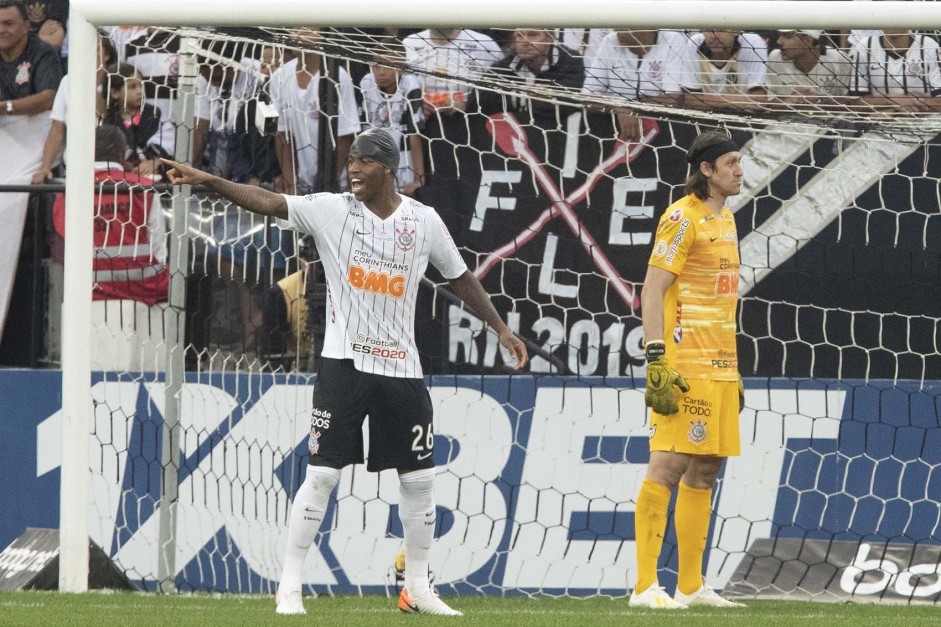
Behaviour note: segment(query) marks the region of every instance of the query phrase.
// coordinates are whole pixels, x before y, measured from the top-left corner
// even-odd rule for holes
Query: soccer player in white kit
[[[405,582],[398,604],[401,611],[442,615],[461,615],[438,597],[428,579],[428,557],[434,535],[435,518],[432,404],[424,382],[414,337],[415,304],[420,282],[429,261],[448,279],[455,293],[499,334],[499,340],[520,369],[529,360],[525,346],[503,322],[477,278],[467,268],[441,219],[433,209],[395,192],[395,174],[399,164],[399,148],[386,131],[371,128],[357,136],[351,148],[347,166],[352,193],[287,196],[228,181],[169,160],[168,180],[177,185],[203,185],[241,207],[257,213],[287,220],[293,229],[313,235],[327,279],[327,326],[314,394],[307,475],[293,500],[283,572],[276,597],[278,614],[305,614],[301,593],[301,575],[305,557],[322,523],[329,497],[339,480],[341,467],[364,461],[362,426],[367,414],[370,420],[368,471],[396,468],[400,481],[399,511],[403,526],[406,563]]]

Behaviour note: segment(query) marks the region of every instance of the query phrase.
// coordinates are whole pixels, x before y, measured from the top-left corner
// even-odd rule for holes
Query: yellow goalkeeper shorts
[[[679,413],[669,416],[651,412],[649,445],[651,451],[671,451],[694,455],[729,457],[740,455],[739,399],[737,381],[719,381],[700,379],[689,379],[690,391],[678,399]]]

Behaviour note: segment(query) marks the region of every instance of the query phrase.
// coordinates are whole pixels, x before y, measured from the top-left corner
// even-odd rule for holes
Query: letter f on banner
[[[575,213],[573,206],[583,200],[602,176],[622,163],[623,159],[632,160],[643,150],[644,144],[657,135],[660,129],[655,122],[644,126],[645,134],[642,142],[631,144],[630,149],[623,143],[619,142],[614,152],[594,169],[583,184],[567,197],[563,196],[548,173],[529,147],[525,131],[512,114],[497,114],[489,119],[486,125],[502,152],[522,160],[532,171],[534,176],[553,204],[511,242],[492,252],[475,270],[475,274],[480,280],[502,259],[514,253],[520,246],[536,236],[549,221],[561,215],[566,223],[600,271],[629,308],[639,309],[639,299],[630,285],[620,276],[595,239]]]

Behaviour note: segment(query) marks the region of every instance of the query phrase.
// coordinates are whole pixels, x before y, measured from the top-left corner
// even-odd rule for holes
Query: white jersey
[[[655,44],[643,57],[639,57],[626,46],[621,45],[617,32],[612,32],[603,39],[590,66],[586,66],[583,93],[618,96],[630,100],[679,92],[685,89],[696,90],[697,86],[694,52],[686,35],[676,31],[660,30]]]
[[[112,60],[115,62],[125,62],[127,58],[127,43],[147,33],[147,27],[141,26],[106,26],[100,28],[106,32],[111,40],[117,52],[117,59]]]
[[[766,78],[766,67],[768,56],[767,45],[763,38],[755,33],[746,32],[738,35],[736,42],[739,46],[730,59],[719,68],[706,56],[704,48],[705,34],[696,32],[689,38],[696,51],[697,79],[699,89],[707,93],[724,94],[733,86],[743,92],[764,85]]]
[[[791,61],[784,59],[779,49],[774,50],[769,56],[768,64],[767,89],[769,93],[778,96],[794,95],[799,88],[809,88],[816,96],[847,96],[852,70],[852,64],[842,52],[832,48],[826,48],[825,52],[820,56],[817,64],[805,75]]]
[[[220,85],[212,83],[202,73],[197,76],[195,111],[196,118],[210,121],[210,129],[215,132],[234,132],[238,120],[238,116],[248,101],[256,96],[259,82],[256,74],[260,71],[261,61],[244,57],[234,75],[230,88],[226,93]]]
[[[246,58],[241,61],[239,70],[236,71],[228,90],[224,90],[222,86],[211,82],[201,73],[197,76],[195,114],[197,118],[208,121],[211,133],[215,136],[215,141],[210,141],[208,159],[212,172],[220,174],[229,170],[230,147],[234,141],[229,138],[235,131],[240,114],[244,114],[247,103],[257,95],[259,82],[255,74],[260,70],[260,61],[254,59]]]
[[[593,28],[589,29],[579,28],[566,28],[564,29],[556,29],[555,34],[556,40],[561,42],[566,47],[574,51],[583,58],[584,67],[593,67],[593,60],[604,37],[614,31],[610,28]]]
[[[433,209],[403,195],[401,204],[387,219],[381,220],[350,194],[319,193],[306,196],[286,196],[290,228],[312,235],[324,267],[327,287],[326,326],[322,356],[336,359],[352,359],[358,371],[400,378],[419,378],[423,375],[414,336],[415,305],[421,279],[430,261],[446,279],[455,279],[468,270],[444,223]]]
[[[913,33],[911,45],[903,57],[896,57],[887,53],[882,44],[881,37],[875,36],[866,38],[856,43],[849,54],[855,68],[850,90],[853,94],[881,96],[900,94],[923,96],[941,96],[941,47],[935,39],[927,36]]]
[[[411,74],[402,74],[399,78],[396,93],[388,94],[379,89],[371,71],[361,78],[360,87],[362,95],[363,123],[364,130],[371,128],[381,128],[388,132],[399,148],[400,156],[399,168],[396,174],[396,184],[401,187],[415,180],[411,152],[407,143],[407,136],[416,133],[421,120],[421,84],[417,77]],[[408,97],[417,92],[417,104]]]
[[[419,70],[438,75],[423,75],[423,88],[426,93],[460,93],[469,94],[472,89],[470,85],[452,80],[446,77],[462,76],[469,78],[477,77],[485,70],[503,58],[502,49],[489,36],[469,29],[462,29],[455,39],[441,45],[431,40],[431,31],[427,30],[407,36],[403,41],[406,52],[406,63]]]
[[[320,71],[315,73],[305,89],[300,87],[296,79],[298,59],[293,59],[279,68],[272,74],[269,85],[269,91],[272,102],[279,112],[278,131],[286,133],[293,145],[296,156],[296,181],[301,188],[312,189],[317,175],[319,130],[321,114],[319,95]],[[337,136],[352,135],[360,131],[360,126],[353,82],[345,68],[339,67],[338,91]]]
[[[68,73],[61,80],[55,96],[52,108],[50,114],[50,119],[54,121],[58,121],[65,124],[67,120],[68,108],[68,96],[69,86]]]

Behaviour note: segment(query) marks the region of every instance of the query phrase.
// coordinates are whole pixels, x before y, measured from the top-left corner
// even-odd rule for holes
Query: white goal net
[[[301,28],[103,28],[143,83],[144,102],[175,136],[142,139],[141,154],[175,156],[231,179],[291,193],[343,190],[345,153],[352,135],[371,125],[392,129],[402,148],[399,188],[436,208],[500,312],[530,347],[531,365],[511,376],[495,338],[450,295],[440,278],[429,274],[416,328],[436,415],[438,535],[431,566],[439,591],[466,594],[625,595],[635,580],[633,505],[648,459],[639,292],[661,212],[684,193],[686,147],[703,129],[724,128],[743,146],[743,194],[730,200],[741,246],[738,364],[747,384],[740,457],[728,460],[715,492],[706,581],[730,593],[788,598],[929,600],[941,599],[938,452],[941,339],[941,144],[941,62],[932,32],[907,32],[908,52],[891,49],[894,33],[826,32],[541,29],[413,30]],[[132,580],[144,588],[273,592],[280,570],[291,499],[304,472],[313,380],[323,327],[325,286],[312,243],[207,193],[160,189],[158,210],[167,228],[169,293],[161,302],[96,320],[100,359],[93,364],[90,535]],[[322,594],[389,593],[397,586],[392,564],[401,543],[396,477],[346,468],[304,572],[305,590]],[[670,586],[677,560],[672,530],[668,530],[661,583]],[[788,59],[810,45],[819,63],[809,74]],[[120,121],[135,124],[124,102],[109,101]],[[129,198],[143,195],[147,181],[132,183]],[[106,88],[104,99],[126,97]]]

